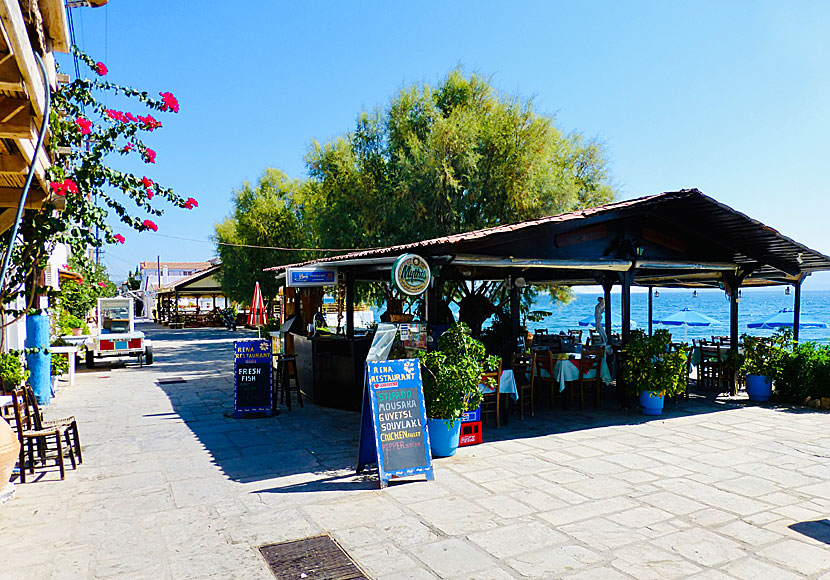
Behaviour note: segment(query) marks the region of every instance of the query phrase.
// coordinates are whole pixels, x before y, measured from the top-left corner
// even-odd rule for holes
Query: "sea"
[[[685,308],[704,314],[717,320],[720,324],[704,327],[669,326],[654,324],[653,328],[668,328],[676,340],[688,341],[715,336],[725,336],[729,334],[729,299],[722,290],[661,289],[655,291],[653,302],[653,318],[658,319],[669,316]],[[747,325],[775,314],[782,309],[794,309],[794,291],[787,295],[783,287],[771,288],[742,288],[739,300],[739,335],[746,333],[757,336],[770,336],[774,330],[749,329]],[[553,302],[549,295],[541,296],[534,302],[533,309],[552,313],[539,322],[530,322],[526,325],[532,331],[539,327],[552,332],[581,328],[578,321],[593,315],[597,299],[603,294],[599,292],[575,292],[571,301],[565,304]],[[801,290],[801,321],[814,320],[830,324],[830,290]],[[648,329],[648,292],[631,291],[631,319],[636,328]],[[812,329],[801,327],[799,340],[826,343],[830,342],[830,328]],[[611,293],[612,314],[617,315],[621,312],[621,293]]]

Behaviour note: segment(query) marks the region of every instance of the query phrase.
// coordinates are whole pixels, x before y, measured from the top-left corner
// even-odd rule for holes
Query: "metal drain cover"
[[[259,550],[275,577],[281,580],[370,580],[334,539],[327,535],[322,535],[298,540],[261,546]]]
[[[181,377],[168,377],[170,378],[157,379],[157,383],[162,385],[167,384],[185,383],[187,381]]]

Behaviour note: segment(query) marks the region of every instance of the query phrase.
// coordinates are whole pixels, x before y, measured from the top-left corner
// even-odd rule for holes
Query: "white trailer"
[[[145,338],[144,332],[134,330],[134,303],[132,297],[116,297],[114,298],[98,298],[97,317],[98,323],[97,332],[86,341],[86,363],[88,368],[94,368],[96,358],[115,356],[130,356],[137,357],[139,364],[153,364],[152,342]]]

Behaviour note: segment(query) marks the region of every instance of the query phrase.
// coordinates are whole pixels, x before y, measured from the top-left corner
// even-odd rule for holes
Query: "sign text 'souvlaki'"
[[[385,486],[391,478],[420,474],[425,474],[428,480],[433,478],[429,441],[426,431],[426,417],[419,361],[415,359],[367,361],[363,401],[359,456],[357,470],[359,474],[368,463],[377,463],[381,487]]]
[[[428,287],[431,280],[431,273],[429,265],[425,259],[415,254],[403,254],[393,262],[391,275],[393,283],[402,293],[411,296],[420,296]]]

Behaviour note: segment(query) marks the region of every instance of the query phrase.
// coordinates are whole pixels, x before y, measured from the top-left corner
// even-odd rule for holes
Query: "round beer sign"
[[[431,280],[431,273],[428,263],[421,257],[414,254],[404,254],[395,260],[393,264],[391,275],[394,285],[403,293],[412,296],[417,296],[423,293],[427,288]]]

